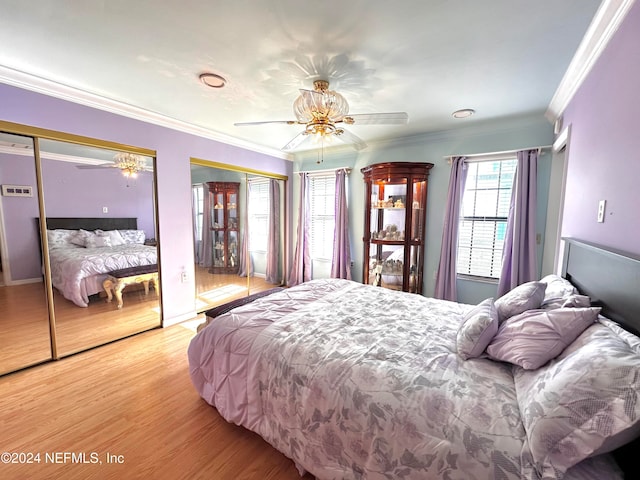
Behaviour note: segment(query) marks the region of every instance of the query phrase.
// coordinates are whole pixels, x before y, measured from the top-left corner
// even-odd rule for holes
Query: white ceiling
[[[410,123],[403,126],[351,126],[347,129],[369,142],[450,129],[479,122],[546,111],[601,1],[597,0],[360,0],[315,2],[299,0],[0,0],[0,81],[54,91],[134,116],[146,117],[220,139],[271,153],[277,151],[301,130],[301,125],[233,126],[234,122],[294,119],[291,107],[299,88],[312,88],[313,79],[325,79],[349,101],[351,113],[407,111]],[[197,77],[202,72],[216,72],[228,80],[225,88],[218,90],[205,87]],[[475,108],[476,116],[463,120],[452,119],[451,112],[463,108]]]

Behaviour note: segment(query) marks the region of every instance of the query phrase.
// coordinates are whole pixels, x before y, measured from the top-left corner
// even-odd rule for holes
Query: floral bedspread
[[[157,248],[140,244],[126,244],[120,246],[96,248],[55,248],[50,250],[50,261],[53,286],[57,289],[69,300],[81,307],[87,307],[89,300],[87,294],[81,287],[82,280],[95,274],[104,274],[116,270],[130,267],[157,264]]]
[[[319,480],[346,479],[538,480],[520,413],[511,365],[482,358],[465,361],[456,353],[455,338],[464,314],[471,306],[402,293],[343,280],[314,280],[260,299],[214,319],[192,339],[188,350],[191,380],[201,396],[227,420],[253,430]],[[583,460],[560,478],[567,480],[594,480],[617,478],[606,455]]]
[[[412,478],[473,479],[511,479],[534,478],[525,443],[526,436],[520,417],[511,368],[503,364],[482,359],[464,361],[456,354],[455,337],[466,306],[344,281],[344,288],[323,297],[324,308],[302,309],[267,328],[253,346],[260,351],[260,357],[251,367],[256,375],[264,414],[257,430],[269,442],[320,479],[408,479]]]

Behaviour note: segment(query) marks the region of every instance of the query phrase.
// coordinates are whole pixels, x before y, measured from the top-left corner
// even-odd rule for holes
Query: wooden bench
[[[113,271],[108,273],[108,277],[103,282],[103,287],[107,295],[107,301],[111,302],[114,294],[117,300],[117,308],[119,309],[123,307],[122,291],[126,286],[134,284],[143,284],[147,296],[149,292],[149,283],[151,283],[156,293],[159,291],[158,278],[158,268],[156,263],[152,265],[148,265],[132,267]]]

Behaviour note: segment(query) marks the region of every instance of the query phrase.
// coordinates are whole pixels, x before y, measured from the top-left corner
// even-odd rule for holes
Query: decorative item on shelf
[[[420,203],[417,201],[413,201],[412,206],[412,207],[415,211],[415,209],[420,209]]]
[[[392,195],[391,197],[390,195],[387,200],[387,201],[384,202],[384,207],[387,208],[393,208],[394,204]]]
[[[235,203],[230,203],[228,204],[228,208],[229,210],[234,209],[236,209],[236,203],[234,202]]]
[[[411,265],[410,269],[409,280],[409,292],[414,293],[416,292],[416,267],[415,265]]]
[[[404,208],[404,204],[402,200],[403,199],[397,199],[394,203],[394,207],[397,208]]]
[[[381,286],[382,272],[383,268],[381,264],[377,264],[375,267],[375,275],[373,283],[373,286]]]
[[[218,203],[215,204],[213,208],[216,209],[222,209],[224,208],[222,204],[218,202]]]

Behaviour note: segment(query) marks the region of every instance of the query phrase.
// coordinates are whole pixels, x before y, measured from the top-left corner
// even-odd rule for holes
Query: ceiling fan
[[[360,114],[349,114],[349,107],[345,98],[337,92],[329,90],[329,82],[325,80],[315,80],[314,85],[314,90],[300,89],[300,96],[294,101],[293,108],[296,120],[247,122],[235,123],[234,126],[245,126],[271,124],[305,125],[305,129],[286,144],[282,149],[286,151],[295,149],[307,139],[316,136],[322,143],[326,137],[335,137],[346,143],[350,144],[357,150],[361,150],[367,146],[363,140],[354,134],[345,130],[338,124],[358,125],[407,124],[409,115],[405,112]]]
[[[152,171],[152,167],[148,166],[144,157],[132,153],[124,152],[119,152],[113,156],[113,162],[103,163],[95,165],[85,164],[76,166],[77,168],[82,169],[109,168],[117,168],[121,170],[122,174],[126,177],[137,178],[138,173]]]

